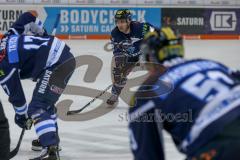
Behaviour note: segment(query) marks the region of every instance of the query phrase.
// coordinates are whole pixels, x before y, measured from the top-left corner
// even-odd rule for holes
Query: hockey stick
[[[14,157],[15,157],[18,152],[23,138],[25,131],[26,130],[30,130],[33,123],[32,119],[28,119],[25,124],[25,126],[22,130],[21,135],[20,133],[20,137],[18,141],[17,145],[10,153],[9,157],[10,159]]]
[[[112,86],[112,84],[110,85],[98,95],[95,97],[85,105],[81,108],[77,110],[68,111],[67,114],[67,115],[71,115],[79,113],[85,109],[86,108],[97,99],[107,92],[107,90],[111,88]]]
[[[20,137],[18,141],[17,146],[11,151],[9,155],[9,159],[11,159],[16,156],[18,152],[23,138],[26,128],[23,128],[21,132]],[[54,36],[55,36],[57,27],[59,23],[60,19],[60,14],[58,14],[55,22],[53,27],[52,34]],[[26,124],[29,125],[31,124],[27,124],[28,122],[28,120]]]
[[[58,24],[59,24],[60,18],[60,14],[61,13],[57,14],[57,17],[53,27],[52,34],[54,36],[55,36]]]
[[[10,152],[9,159],[13,159],[11,158],[15,157],[19,150],[23,137],[26,129],[24,127],[21,132],[21,134],[16,147]]]

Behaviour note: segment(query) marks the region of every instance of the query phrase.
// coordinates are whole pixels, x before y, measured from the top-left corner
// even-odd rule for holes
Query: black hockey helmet
[[[115,21],[119,19],[126,19],[127,21],[127,19],[130,20],[131,20],[132,16],[131,11],[128,9],[121,9],[117,10],[117,11],[115,15]]]
[[[144,40],[142,46],[142,51],[145,56],[145,57],[148,62],[150,57],[151,58],[158,62],[162,63],[166,60],[169,60],[173,58],[179,57],[183,57],[184,55],[184,49],[183,45],[182,38],[181,36],[176,34],[170,27],[162,27],[160,31],[156,31],[156,30],[148,32],[144,37]]]

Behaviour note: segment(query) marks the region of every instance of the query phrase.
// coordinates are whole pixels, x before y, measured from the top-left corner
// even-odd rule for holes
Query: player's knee
[[[120,87],[124,87],[126,85],[127,79],[126,77],[115,77],[115,82],[116,86]]]
[[[51,109],[52,105],[46,104],[48,103],[40,102],[33,101],[29,104],[28,109],[28,116],[31,117],[34,115],[41,115],[41,114],[46,112]]]

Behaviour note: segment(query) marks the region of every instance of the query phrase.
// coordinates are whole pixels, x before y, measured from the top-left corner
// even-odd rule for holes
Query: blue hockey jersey
[[[162,145],[163,141],[162,137],[162,129],[165,129],[171,136],[178,149],[185,154],[190,155],[195,152],[198,148],[206,143],[224,129],[225,126],[240,116],[240,90],[239,81],[232,77],[230,73],[230,69],[219,63],[209,60],[197,59],[195,60],[185,61],[171,67],[162,75],[158,75],[150,76],[139,90],[144,90],[148,87],[147,91],[149,91],[149,85],[151,85],[151,96],[147,97],[149,94],[144,93],[143,91],[135,94],[135,103],[134,107],[129,109],[129,125],[132,150],[136,160],[143,160],[147,159],[156,160],[160,160],[164,159],[164,153]]]
[[[24,79],[29,78],[36,81],[39,75],[47,68],[57,63],[62,53],[69,50],[69,47],[62,41],[52,36],[48,36],[43,27],[43,23],[38,19],[36,13],[32,12],[26,12],[21,15],[11,27],[1,40],[0,47],[0,83],[5,91],[9,97],[9,102],[13,104],[14,107],[19,107],[24,106],[26,102],[25,98],[21,84],[20,79]],[[35,36],[40,35],[42,36]]]
[[[20,36],[16,35],[12,35],[8,37],[5,37],[2,41],[1,46],[5,46],[1,51],[0,55],[6,56],[0,61],[0,83],[5,91],[9,97],[9,102],[13,104],[14,107],[19,107],[23,106],[26,102],[25,98],[21,84],[20,79],[25,79],[27,78],[36,81],[38,78],[46,69],[55,65],[58,65],[60,57],[63,53],[69,52],[69,47],[62,41],[55,37],[51,36],[30,36],[22,35]]]
[[[142,53],[140,53],[140,45],[145,34],[152,28],[153,29],[157,29],[148,23],[142,23],[134,21],[132,21],[130,25],[130,32],[129,34],[125,34],[122,32],[116,27],[112,30],[111,35],[111,40],[114,47],[113,54],[116,55],[120,55],[124,54],[130,57],[135,57]]]

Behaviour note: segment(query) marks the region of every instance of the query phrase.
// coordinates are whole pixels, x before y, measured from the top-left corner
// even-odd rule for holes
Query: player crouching
[[[35,36],[19,35],[8,33],[1,39],[0,58],[0,69],[3,73],[0,77],[0,83],[6,93],[9,97],[9,101],[13,106],[15,110],[15,122],[19,127],[24,128],[26,127],[26,123],[30,119],[34,122],[35,129],[40,141],[40,143],[43,148],[39,157],[32,159],[33,160],[58,160],[60,159],[58,151],[59,139],[55,104],[63,92],[75,68],[75,59],[71,52],[69,47],[64,42],[53,36],[46,35],[44,36]],[[30,79],[37,83],[36,84],[30,103],[27,104],[23,89],[21,83],[21,79]]]
[[[145,45],[144,54],[148,62],[152,63],[147,66],[150,72],[150,76],[143,84],[140,90],[146,86],[153,85],[152,96],[147,98],[139,93],[135,94],[136,99],[134,107],[129,109],[129,117],[130,121],[129,126],[132,151],[136,160],[148,159],[149,160],[165,160],[164,154],[162,132],[164,128],[171,136],[179,151],[186,155],[188,160],[216,160],[239,159],[240,155],[240,92],[239,73],[233,71],[221,63],[215,61],[203,59],[186,60],[184,56],[182,40],[171,28],[162,28],[160,32],[149,32],[145,37]],[[163,75],[156,69],[156,65],[151,64],[157,64],[162,65],[168,69]],[[168,89],[163,92],[155,90],[156,86],[160,88],[168,85]]]

